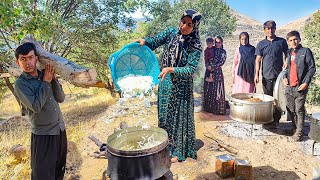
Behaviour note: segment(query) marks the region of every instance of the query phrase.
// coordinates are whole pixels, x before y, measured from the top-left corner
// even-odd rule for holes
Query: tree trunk
[[[93,68],[88,68],[82,67],[64,58],[50,53],[44,50],[38,42],[29,36],[26,36],[23,40],[23,42],[31,42],[35,44],[37,53],[39,57],[39,61],[37,65],[38,69],[44,69],[45,65],[45,64],[49,63],[54,65],[56,73],[60,75],[63,79],[77,86],[82,87],[96,87],[105,88],[106,84],[100,80],[97,79],[97,73],[95,69]],[[7,69],[10,74],[17,77],[22,73],[22,70],[18,67],[14,65],[12,65]]]

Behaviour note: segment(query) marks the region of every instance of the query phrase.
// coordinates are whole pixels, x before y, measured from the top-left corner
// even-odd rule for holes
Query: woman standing
[[[254,73],[255,63],[255,47],[249,44],[249,34],[246,32],[242,32],[239,36],[240,43],[240,47],[236,49],[233,65],[232,71],[233,85],[232,89],[232,93],[250,93],[254,92],[254,86],[255,88],[254,79],[255,71]]]
[[[189,157],[196,159],[195,135],[194,118],[193,78],[192,76],[196,70],[202,49],[199,37],[199,27],[201,16],[202,15],[194,10],[189,9],[185,11],[180,20],[179,29],[169,28],[153,37],[139,40],[140,45],[146,45],[153,50],[164,44],[165,46],[161,61],[161,72],[159,76],[162,78],[159,88],[158,99],[158,114],[159,122],[158,126],[165,129],[168,133],[169,139],[169,149],[172,157],[171,162],[182,161]]]
[[[206,64],[207,69],[206,69],[204,85],[204,100],[203,109],[204,111],[216,114],[221,114],[221,115],[226,113],[225,93],[224,84],[224,79],[222,70],[221,66],[225,63],[226,59],[226,52],[223,48],[223,41],[222,37],[218,36],[215,39],[215,52],[214,59],[210,60],[209,59],[208,65]],[[212,74],[213,76],[213,80],[211,81],[206,81],[208,75],[209,75]]]

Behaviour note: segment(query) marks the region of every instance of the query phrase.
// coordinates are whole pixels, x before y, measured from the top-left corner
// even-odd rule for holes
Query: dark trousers
[[[32,180],[62,180],[64,176],[65,170],[67,150],[67,142],[66,131],[62,131],[59,135],[36,135],[32,133],[31,138],[31,170],[32,168],[31,177]]]
[[[276,81],[276,77],[275,79],[267,79],[263,77],[262,80],[263,90],[265,95],[266,94],[272,96],[273,96],[273,92]],[[279,111],[276,107],[274,110],[273,117],[274,121],[272,122],[277,123],[279,123],[279,121],[281,118],[281,111]]]
[[[287,87],[286,90],[286,101],[287,107],[286,105],[287,113],[287,118],[292,121],[293,129],[295,129],[297,134],[302,135],[303,131],[305,114],[305,106],[306,96],[306,92],[304,91],[301,92],[297,91],[298,87],[298,86],[294,87]]]

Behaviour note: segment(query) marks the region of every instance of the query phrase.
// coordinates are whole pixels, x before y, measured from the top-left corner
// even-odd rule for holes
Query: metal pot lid
[[[284,78],[286,71],[287,70],[283,70],[278,76],[274,87],[273,96],[275,100],[275,104],[277,108],[283,112],[287,111],[286,110],[286,105],[285,88],[286,88],[283,84],[282,82]]]
[[[316,113],[313,113],[312,116],[314,119],[320,120],[320,112]]]

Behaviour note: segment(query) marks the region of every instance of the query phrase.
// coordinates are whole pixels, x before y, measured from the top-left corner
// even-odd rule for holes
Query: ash
[[[230,121],[232,122],[228,122],[223,125],[221,125],[219,129],[221,133],[228,136],[235,137],[242,139],[253,138],[251,139],[256,139],[262,136],[275,136],[277,132],[272,132],[262,128],[262,125],[258,124],[250,124],[234,121]],[[279,130],[274,130],[277,131]]]

